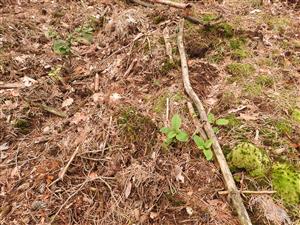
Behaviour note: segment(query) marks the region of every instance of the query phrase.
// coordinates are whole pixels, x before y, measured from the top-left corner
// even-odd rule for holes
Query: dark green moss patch
[[[121,131],[122,140],[129,145],[134,144],[138,150],[144,150],[151,149],[155,145],[158,132],[158,130],[155,124],[150,117],[145,116],[137,111],[134,107],[126,107],[119,110],[118,116],[117,123]]]

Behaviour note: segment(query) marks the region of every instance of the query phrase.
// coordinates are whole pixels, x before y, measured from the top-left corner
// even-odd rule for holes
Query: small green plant
[[[203,153],[208,161],[212,160],[213,158],[213,153],[211,149],[212,143],[213,143],[210,139],[206,140],[206,141],[202,139],[202,138],[197,135],[195,135],[194,134],[193,139],[198,148],[203,151]]]
[[[65,56],[70,54],[71,52],[71,42],[67,40],[67,41],[60,39],[56,40],[54,40],[52,48],[53,48],[53,50],[56,54]]]
[[[214,115],[215,114],[210,113],[208,115],[208,122],[213,125],[221,126],[225,126],[229,124],[229,120],[224,118],[223,118],[216,119]],[[219,131],[218,127],[213,127],[214,132],[217,134]]]
[[[161,132],[165,134],[166,134],[167,137],[165,141],[164,142],[165,146],[167,146],[169,145],[176,140],[180,141],[181,142],[187,142],[188,140],[188,134],[184,131],[180,129],[181,125],[181,121],[182,123],[180,116],[177,114],[176,114],[172,117],[171,122],[171,126],[169,127],[164,127],[160,129]]]

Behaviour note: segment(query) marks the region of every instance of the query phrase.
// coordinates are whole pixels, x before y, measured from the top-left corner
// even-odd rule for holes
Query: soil
[[[186,103],[190,100],[184,92],[181,74],[180,60],[176,41],[179,19],[186,15],[205,21],[213,14],[217,19],[204,26],[185,21],[185,39],[192,86],[203,101],[206,109],[218,118],[227,118],[230,122],[228,126],[219,127],[218,137],[226,155],[237,143],[246,140],[266,149],[273,161],[286,161],[299,168],[299,121],[292,117],[295,108],[300,107],[299,73],[300,51],[299,3],[275,1],[271,3],[251,0],[244,1],[230,0],[222,2],[214,1],[185,1],[192,4],[192,9],[184,10],[157,4],[152,8],[126,1],[113,0],[89,1],[8,1],[0,4],[0,224],[194,224],[236,225],[240,223],[226,196],[217,192],[226,189],[216,160],[208,161],[192,141],[172,143],[167,149],[162,145],[165,137],[159,130],[170,123],[172,115],[179,113],[182,119],[182,127],[191,137],[196,129]],[[240,189],[271,189],[270,181],[262,184],[241,171],[243,179],[236,183]],[[234,76],[227,71],[227,66],[235,62],[253,65],[254,70],[251,74]],[[266,219],[261,210],[253,209],[249,203],[253,196],[246,195],[244,201],[253,222],[262,217],[256,224],[270,224],[270,218]],[[295,208],[285,207],[280,198],[274,194],[273,200],[287,212],[292,221],[296,224],[299,219]],[[167,54],[163,30],[167,27],[169,31],[169,40],[172,50],[172,61]],[[286,121],[287,125],[283,127],[281,121]],[[247,41],[236,42],[239,38]],[[14,88],[4,88],[4,84]]]

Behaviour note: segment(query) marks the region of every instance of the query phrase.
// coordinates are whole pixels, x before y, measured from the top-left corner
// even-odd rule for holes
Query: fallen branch
[[[173,7],[183,9],[189,8],[193,5],[190,4],[187,4],[183,3],[175,2],[167,0],[148,0],[153,3],[157,3],[170,6]]]
[[[215,154],[215,156],[218,162],[225,181],[225,184],[229,193],[229,196],[238,215],[239,220],[242,225],[252,225],[251,221],[242,200],[240,193],[237,188],[225,158],[217,138],[213,131],[212,127],[208,121],[206,113],[202,103],[197,95],[194,91],[191,85],[189,78],[189,74],[187,60],[183,42],[184,19],[181,19],[179,25],[179,32],[177,42],[178,40],[178,47],[180,55],[182,71],[183,81],[185,90],[194,103],[199,113],[200,118],[204,125],[204,129],[209,139],[213,142],[212,146]]]
[[[201,136],[204,140],[207,140],[208,139],[206,134],[204,130],[203,129],[203,125],[196,119],[197,117],[197,115],[194,110],[193,106],[191,102],[187,102],[187,104],[189,111],[190,115],[192,118],[194,124],[196,128],[195,134],[199,132]]]
[[[266,191],[268,190],[262,191],[257,191],[243,190],[245,191],[240,191],[240,193],[245,194],[273,194],[277,192],[275,191]],[[230,193],[227,191],[219,191],[218,194],[221,195],[226,195]]]

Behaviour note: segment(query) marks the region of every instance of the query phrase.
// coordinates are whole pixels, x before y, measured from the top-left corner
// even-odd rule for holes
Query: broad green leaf
[[[182,131],[181,131],[176,135],[176,139],[179,141],[184,142],[188,141],[188,134],[186,132]]]
[[[215,122],[215,118],[214,114],[210,113],[208,115],[208,122],[212,124]]]
[[[160,129],[160,132],[166,134],[170,132],[171,130],[171,129],[167,127],[164,127]]]
[[[179,115],[180,114],[176,114],[172,117],[171,121],[171,125],[174,130],[179,131],[179,129],[181,125],[181,119]]]
[[[210,161],[211,160],[213,159],[213,153],[210,149],[208,150],[204,150],[203,152],[205,156],[206,160]]]
[[[175,137],[177,133],[175,131],[171,130],[171,131],[167,133],[167,137],[170,139],[174,138]]]
[[[218,134],[219,132],[219,128],[218,127],[214,127],[212,128],[215,134]]]
[[[55,40],[53,43],[53,51],[57,54],[62,55],[66,55],[70,54],[71,51],[70,44],[69,42],[59,39],[60,40]]]
[[[225,119],[221,118],[223,119],[220,119],[216,120],[216,124],[220,126],[225,126],[229,124],[229,120]]]
[[[203,149],[205,148],[205,143],[203,139],[197,135],[195,135],[194,134],[193,139],[196,144],[198,148]]]
[[[205,144],[205,148],[207,149],[211,148],[213,141],[212,143],[212,139],[211,141],[210,139],[206,141]]]

